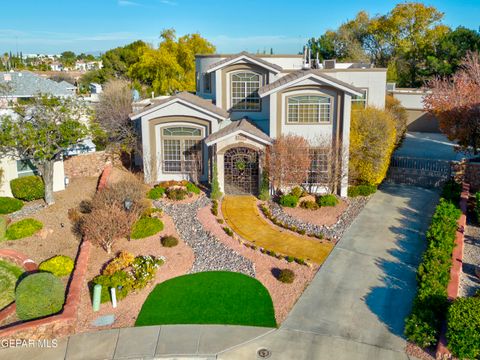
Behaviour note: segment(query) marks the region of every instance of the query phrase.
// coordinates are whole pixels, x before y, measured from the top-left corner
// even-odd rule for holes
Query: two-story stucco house
[[[368,64],[342,63],[327,61],[322,64],[309,61],[304,55],[254,55],[244,52],[236,55],[198,55],[196,59],[197,95],[184,92],[172,96],[149,100],[144,107],[137,106],[131,118],[136,124],[141,139],[143,163],[146,181],[155,182],[170,179],[182,179],[190,177],[193,172],[198,172],[200,180],[207,181],[211,178],[213,163],[217,164],[220,187],[224,193],[258,193],[266,148],[280,135],[289,133],[304,136],[309,142],[318,137],[331,139],[332,144],[340,144],[348,150],[351,106],[371,106],[385,108],[386,69],[374,68]],[[346,177],[338,183],[337,192],[346,197],[348,183]],[[312,161],[312,171],[322,172],[322,161]],[[343,160],[341,167],[346,174],[348,170],[348,161]]]

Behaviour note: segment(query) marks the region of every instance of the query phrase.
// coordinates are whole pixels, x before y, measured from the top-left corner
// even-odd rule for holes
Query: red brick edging
[[[89,257],[92,244],[87,239],[83,239],[80,246],[71,280],[69,286],[65,304],[61,313],[41,319],[29,321],[8,327],[0,331],[0,338],[31,339],[37,339],[56,338],[72,334],[75,330],[77,319],[77,309],[80,304],[81,298],[81,292],[85,283]],[[101,174],[97,188],[97,192],[106,187],[112,169],[112,165],[107,165]],[[4,310],[9,310],[11,315],[15,309],[15,305],[13,304]],[[8,251],[13,252],[13,250],[2,250],[3,252]],[[28,262],[26,265],[32,266]],[[8,308],[13,306],[13,310]],[[0,256],[3,256],[0,251]],[[35,271],[37,268],[35,264]]]
[[[9,249],[0,249],[0,258],[8,259],[10,261],[24,268],[24,270],[28,272],[37,270],[37,264],[32,260],[28,258],[28,256],[15,250]],[[8,317],[17,310],[14,302],[8,306],[0,311],[0,321],[2,321]]]
[[[458,221],[458,228],[456,233],[455,246],[452,255],[452,265],[450,273],[450,280],[447,289],[447,293],[449,301],[453,301],[458,297],[460,278],[462,270],[464,247],[464,234],[466,223],[467,206],[469,197],[469,185],[463,182],[461,196],[459,204],[462,213]],[[437,347],[436,354],[436,359],[451,359],[451,354],[447,348],[446,331],[446,326],[443,326]]]

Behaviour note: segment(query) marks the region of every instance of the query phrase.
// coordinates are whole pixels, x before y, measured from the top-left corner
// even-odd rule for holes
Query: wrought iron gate
[[[224,156],[224,178],[225,192],[228,194],[252,194],[256,195],[258,193],[259,173],[259,155],[257,151],[244,147],[237,147],[227,151]]]
[[[385,182],[390,183],[405,184],[431,188],[435,188],[443,186],[445,182],[451,179],[453,175],[453,166],[454,162],[446,160],[441,160],[424,158],[420,158],[397,156],[393,156],[390,165]]]

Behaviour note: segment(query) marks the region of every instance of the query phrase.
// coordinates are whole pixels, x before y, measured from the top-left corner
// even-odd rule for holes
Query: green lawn
[[[2,309],[11,303],[15,300],[15,291],[16,283],[21,274],[24,272],[21,268],[10,262],[0,259],[0,309]]]
[[[136,326],[172,324],[217,324],[240,325],[268,327],[276,327],[273,305],[271,298],[267,290],[258,280],[239,273],[218,271],[199,273],[177,277],[157,285],[147,298],[136,321]]]

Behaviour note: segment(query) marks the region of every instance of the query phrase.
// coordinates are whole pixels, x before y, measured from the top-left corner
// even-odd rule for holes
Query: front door
[[[226,194],[250,194],[257,195],[258,193],[259,179],[259,152],[255,150],[245,147],[236,147],[226,151],[224,155],[224,188]]]

